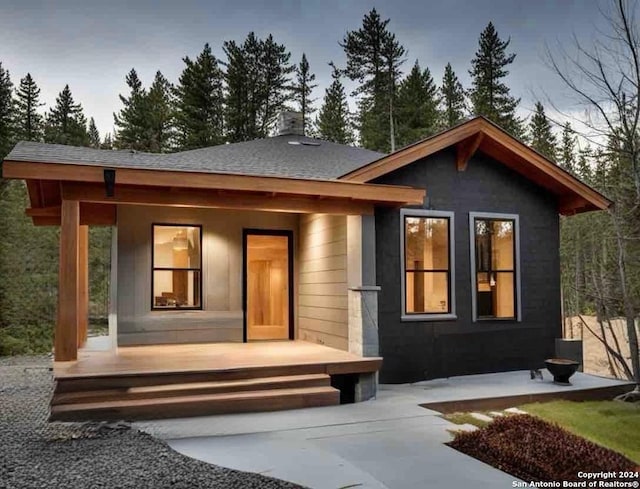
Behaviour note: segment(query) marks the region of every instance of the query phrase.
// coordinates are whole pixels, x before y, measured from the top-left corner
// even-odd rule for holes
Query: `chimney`
[[[278,136],[287,135],[293,135],[304,136],[304,132],[303,121],[301,112],[287,111],[280,112],[278,123]]]

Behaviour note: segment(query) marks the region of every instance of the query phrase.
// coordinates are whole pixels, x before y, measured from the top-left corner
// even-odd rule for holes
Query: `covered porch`
[[[4,161],[4,177],[26,179],[32,207],[26,210],[36,225],[60,225],[60,262],[57,319],[54,350],[54,374],[57,384],[52,404],[52,419],[125,419],[282,409],[364,400],[376,395],[376,373],[382,362],[378,352],[374,206],[421,205],[425,191],[412,188],[321,180],[204,173],[73,164]],[[247,292],[245,284],[242,296],[228,299],[238,306],[220,309],[210,291],[203,290],[201,310],[154,311],[159,296],[153,289],[153,240],[149,222],[198,224],[206,236],[208,227],[226,231],[229,243],[239,244],[246,228],[289,230],[294,237],[289,326],[291,333],[288,341],[250,341],[246,334]],[[116,237],[113,249],[117,265],[112,266],[112,308],[110,316],[110,347],[107,352],[87,349],[88,277],[88,227],[92,225],[114,226]],[[215,343],[200,334],[221,318],[233,322],[233,336]],[[246,250],[242,250],[243,279],[233,262],[224,273],[234,287],[246,279]],[[224,282],[203,263],[201,287],[224,288]],[[171,335],[153,341],[153,325],[172,324]],[[201,260],[214,264],[221,259],[215,247],[204,248]],[[128,321],[138,329],[126,336],[122,334]],[[237,327],[244,322],[244,335],[237,336]],[[137,286],[134,282],[140,278],[147,285]],[[122,309],[128,299],[131,309]]]

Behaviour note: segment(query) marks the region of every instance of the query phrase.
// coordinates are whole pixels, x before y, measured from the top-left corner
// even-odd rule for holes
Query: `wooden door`
[[[279,340],[292,339],[291,330],[291,253],[291,238],[290,233],[282,234],[269,234],[265,231],[255,232],[247,231],[245,237],[245,319],[246,325],[245,336],[248,341],[255,340]]]

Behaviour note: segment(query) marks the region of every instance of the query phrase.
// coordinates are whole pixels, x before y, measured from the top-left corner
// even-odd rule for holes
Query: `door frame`
[[[293,230],[248,228],[243,228],[242,241],[242,296],[243,318],[243,342],[248,343],[247,314],[247,294],[248,290],[247,281],[247,248],[248,236],[252,235],[263,236],[287,236],[288,255],[287,259],[288,263],[288,302],[289,336],[289,340],[294,340],[294,264],[293,255],[294,251],[293,244]]]

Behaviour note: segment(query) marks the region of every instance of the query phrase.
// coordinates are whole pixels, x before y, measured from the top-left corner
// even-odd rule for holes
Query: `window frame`
[[[203,247],[203,228],[202,224],[166,222],[153,222],[151,225],[151,282],[151,311],[162,311],[166,312],[185,311],[192,311],[203,310],[203,302],[204,298],[203,287],[203,272],[204,268],[203,263],[204,258]],[[183,228],[188,227],[199,228],[200,265],[199,269],[193,267],[187,268],[161,267],[155,267],[155,226]],[[199,271],[199,306],[183,307],[155,307],[155,271],[174,271],[176,270]]]
[[[453,211],[448,211],[404,208],[400,210],[400,247],[401,269],[401,321],[405,322],[418,321],[426,321],[453,320],[457,319],[456,309],[455,278],[455,216]],[[449,312],[445,313],[408,313],[406,310],[406,263],[405,236],[406,230],[405,221],[407,217],[424,218],[433,218],[448,219],[449,227],[449,233],[448,250],[449,254],[448,287],[448,296],[450,307]]]
[[[518,322],[522,322],[521,302],[521,274],[520,245],[520,237],[519,214],[480,212],[469,212],[469,230],[470,252],[470,266],[472,302],[472,322],[479,322],[495,321]],[[514,254],[513,259],[514,273],[514,306],[515,316],[506,318],[496,317],[478,317],[477,310],[477,281],[476,258],[476,246],[475,225],[476,219],[484,220],[513,221],[514,225]]]

